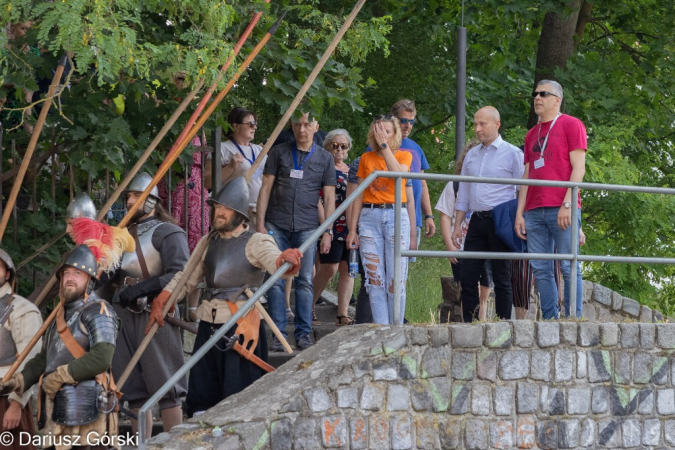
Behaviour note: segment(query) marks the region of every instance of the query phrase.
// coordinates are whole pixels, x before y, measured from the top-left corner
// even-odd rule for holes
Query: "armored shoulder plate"
[[[118,331],[118,319],[111,305],[104,300],[91,297],[82,311],[80,320],[88,332],[89,336],[90,346],[92,347],[97,344],[103,342],[115,345]]]
[[[164,272],[161,255],[152,244],[152,238],[158,227],[165,223],[159,220],[155,219],[136,225],[136,231],[140,245],[140,250],[142,251],[147,267],[150,276],[161,276]],[[136,251],[124,253],[121,265],[121,272],[123,277],[134,277],[143,278],[143,272]]]

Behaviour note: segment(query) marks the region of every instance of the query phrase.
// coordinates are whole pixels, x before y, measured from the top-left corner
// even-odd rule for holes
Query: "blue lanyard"
[[[297,154],[298,150],[296,145],[293,146],[293,157],[295,170],[301,170],[304,164],[311,156],[315,150],[316,148],[316,144],[315,142],[312,146],[311,150],[307,156],[305,158],[300,165],[298,165],[298,161]]]
[[[250,145],[252,157],[253,158],[252,160],[247,157],[240,146],[238,144],[232,137],[231,139],[230,139],[232,143],[233,143],[244,158],[245,159],[252,165],[250,166],[254,165],[256,158],[256,156],[252,145]]]

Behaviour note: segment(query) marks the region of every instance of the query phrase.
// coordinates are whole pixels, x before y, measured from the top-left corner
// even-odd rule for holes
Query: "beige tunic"
[[[31,302],[23,297],[15,294],[12,300],[13,310],[8,319],[2,326],[7,330],[11,332],[18,354],[21,354],[42,324],[42,317],[38,308]],[[32,389],[28,389],[22,396],[12,393],[7,397],[11,400],[18,402],[24,407],[31,397]],[[26,362],[32,359],[35,355],[39,353],[42,347],[42,339],[40,339],[27,356],[19,367],[17,373],[21,372]],[[9,283],[6,283],[0,287],[0,298],[12,292]],[[11,365],[0,366],[0,379],[10,370]]]

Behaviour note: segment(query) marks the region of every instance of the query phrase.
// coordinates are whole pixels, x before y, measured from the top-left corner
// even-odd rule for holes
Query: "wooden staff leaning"
[[[354,7],[342,26],[329,45],[321,58],[312,71],[287,110],[282,117],[266,142],[260,154],[256,158],[253,164],[246,174],[246,180],[249,181],[273,145],[278,136],[286,125],[311,86],[324,66],[351,25],[364,4],[367,0],[359,0]]]
[[[163,165],[159,168],[155,177],[162,176],[165,171],[165,167],[169,168],[177,156],[201,127],[239,78],[243,72],[266,44],[278,28],[286,13],[284,12],[277,20],[237,70],[224,89],[218,95],[176,149],[175,154],[169,154]],[[208,246],[209,239],[202,239],[194,250],[183,271],[183,275],[179,280],[163,310],[164,318],[177,300],[178,293],[184,286],[187,281],[186,275],[192,272],[201,261],[202,257]],[[125,369],[117,384],[120,390],[157,331],[159,327],[155,322],[152,326]],[[129,211],[127,215],[132,215],[145,200],[156,183],[154,178]]]
[[[200,90],[204,81],[200,81],[179,106],[126,177],[113,193],[98,215],[96,220],[101,221],[107,212],[149,157],[161,140]],[[3,379],[5,381],[11,377],[45,332],[47,328],[55,319],[58,311],[62,306],[60,302],[45,321],[24,351],[17,359]],[[263,13],[256,13],[253,17],[234,48],[233,52],[220,70],[220,75],[225,73],[249,36]],[[203,109],[210,96],[210,92],[202,100],[185,127],[174,147],[180,142],[180,137],[185,135],[196,117]],[[35,300],[35,304],[39,306],[56,282],[56,278],[53,273]],[[122,220],[119,226],[125,226],[137,209],[132,208]],[[217,79],[211,87],[210,91],[217,86]]]

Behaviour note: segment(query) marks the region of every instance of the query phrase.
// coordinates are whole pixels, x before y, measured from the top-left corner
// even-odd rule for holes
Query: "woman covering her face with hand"
[[[347,244],[350,249],[360,247],[362,263],[366,274],[366,286],[370,299],[373,321],[379,324],[394,324],[394,278],[395,186],[396,180],[389,178],[378,178],[355,200],[352,209]],[[364,153],[361,158],[357,175],[359,184],[373,171],[409,172],[413,156],[408,152],[398,150],[402,139],[399,120],[392,116],[379,116],[374,119],[368,134],[368,142],[373,151]],[[408,250],[411,242],[411,225],[406,205],[402,205],[401,218],[401,247]],[[406,285],[408,266],[408,258],[404,257],[400,260],[401,268],[401,290],[399,323],[403,323],[403,315],[405,311]],[[401,182],[403,204],[407,202],[405,178]],[[358,222],[358,236],[356,231]]]

